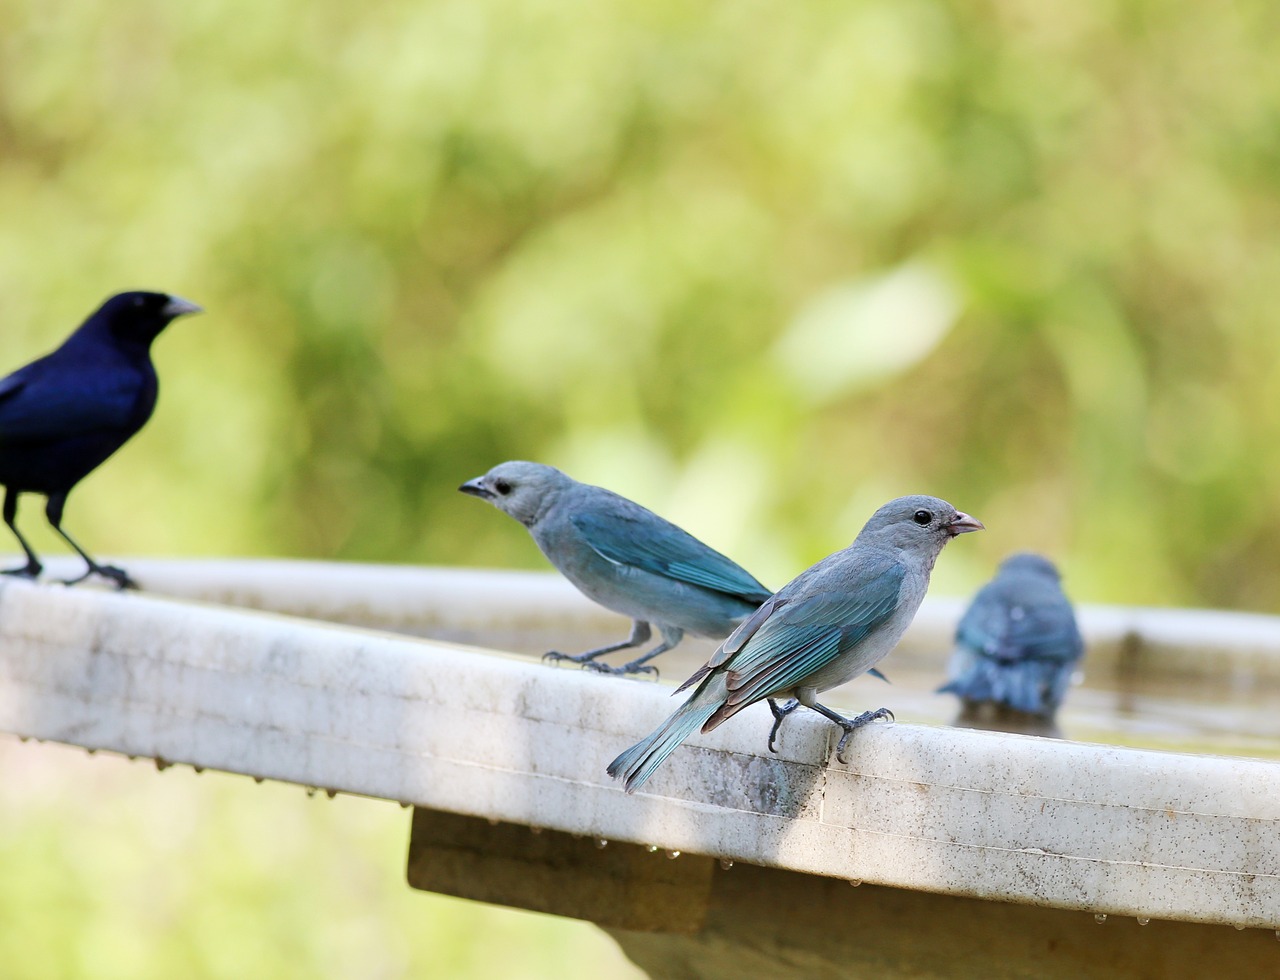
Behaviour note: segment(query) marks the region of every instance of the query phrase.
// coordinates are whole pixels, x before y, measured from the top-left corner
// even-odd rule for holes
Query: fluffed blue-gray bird
[[[897,498],[878,509],[850,546],[831,555],[800,574],[755,611],[677,691],[697,686],[686,702],[650,735],[618,756],[607,768],[609,775],[625,780],[626,792],[634,792],[693,731],[708,732],[748,705],[768,698],[776,719],[768,740],[771,749],[782,721],[797,704],[779,708],[772,699],[787,696],[829,718],[844,730],[836,751],[840,760],[851,734],[863,724],[893,715],[885,707],[847,719],[816,701],[818,694],[867,672],[892,650],[907,628],[924,597],[935,561],[946,543],[958,534],[983,529],[983,524],[936,497],[919,495]]]
[[[1058,571],[1051,561],[1034,553],[1018,553],[1002,562],[994,579],[980,589],[958,624],[955,645],[948,667],[949,682],[938,690],[957,694],[969,709],[987,702],[1040,718],[1052,718],[1062,701],[1085,647],[1070,603],[1063,592]]]
[[[0,484],[6,488],[2,517],[25,552],[27,564],[4,573],[34,578],[43,570],[40,561],[16,525],[17,501],[24,491],[46,496],[46,516],[51,526],[86,562],[88,570],[72,583],[96,573],[113,581],[120,588],[135,586],[124,569],[98,564],[60,525],[66,498],[75,485],[116,451],[149,420],[156,402],[159,382],[150,357],[151,343],[174,318],[202,311],[198,305],[165,293],[127,292],[110,297],[55,351],[0,379]]]
[[[548,560],[588,598],[634,620],[628,639],[572,656],[553,651],[545,659],[568,660],[604,673],[658,672],[646,662],[679,644],[685,631],[717,640],[725,638],[772,593],[738,565],[673,524],[636,503],[600,487],[579,483],[552,466],[511,460],[460,486],[458,490],[485,500],[526,526]],[[658,627],[663,642],[618,669],[595,661],[602,655],[643,645],[651,637],[650,623]]]

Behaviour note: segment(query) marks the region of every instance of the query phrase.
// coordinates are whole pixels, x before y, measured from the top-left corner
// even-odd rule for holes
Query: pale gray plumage
[[[983,703],[1042,718],[1052,718],[1065,694],[1084,647],[1070,603],[1061,587],[1059,572],[1050,560],[1032,552],[1012,555],[1002,563],[995,577],[978,592],[958,625],[955,647],[948,666],[949,682],[938,690],[957,694],[971,711]]]
[[[852,731],[865,723],[892,714],[884,708],[847,719],[817,702],[817,695],[872,669],[899,641],[924,597],[935,561],[946,542],[960,533],[981,529],[983,525],[939,498],[909,495],[892,501],[877,510],[851,545],[807,569],[757,609],[678,690],[696,686],[692,695],[656,731],[620,755],[608,766],[608,774],[625,780],[626,792],[632,792],[695,730],[709,731],[751,703],[769,698],[776,720],[768,740],[771,748],[782,720],[796,705],[778,708],[771,699],[788,696],[831,719],[844,730],[836,752],[841,757]]]
[[[718,640],[727,636],[771,594],[769,590],[734,562],[646,508],[603,488],[579,483],[552,466],[511,460],[460,486],[460,491],[482,498],[526,526],[548,560],[585,595],[601,605],[634,619],[629,639],[572,657],[552,651],[546,658],[570,660],[598,670],[616,673],[657,672],[646,662],[678,644],[686,631]],[[638,646],[650,639],[650,624],[658,626],[663,642],[619,669],[607,666],[594,659],[604,654]]]

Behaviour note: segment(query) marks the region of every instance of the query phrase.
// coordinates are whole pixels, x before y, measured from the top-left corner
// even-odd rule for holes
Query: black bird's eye
[[[507,480],[495,480],[494,488],[497,493],[504,496],[510,493],[512,486]]]
[[[922,509],[915,512],[913,516],[914,522],[921,526],[926,526],[931,523],[933,516],[930,512]]]

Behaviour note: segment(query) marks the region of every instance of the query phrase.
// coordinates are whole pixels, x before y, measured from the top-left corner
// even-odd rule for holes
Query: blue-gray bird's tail
[[[625,780],[625,792],[631,794],[650,777],[675,748],[706,722],[719,706],[719,702],[698,703],[696,694],[673,713],[652,733],[622,753],[609,764],[607,771],[610,776]]]

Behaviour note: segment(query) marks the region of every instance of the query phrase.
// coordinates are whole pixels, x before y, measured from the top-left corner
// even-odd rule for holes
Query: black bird
[[[149,292],[126,292],[110,297],[58,349],[0,379],[0,484],[5,487],[3,518],[28,556],[26,565],[2,573],[34,578],[43,570],[40,561],[15,524],[19,495],[36,492],[47,497],[46,515],[51,526],[88,563],[86,573],[66,583],[71,585],[95,573],[114,581],[118,588],[137,588],[124,569],[99,564],[60,527],[66,498],[73,487],[134,435],[153,414],[159,383],[149,354],[152,341],[174,318],[203,311],[198,305],[172,295]]]

